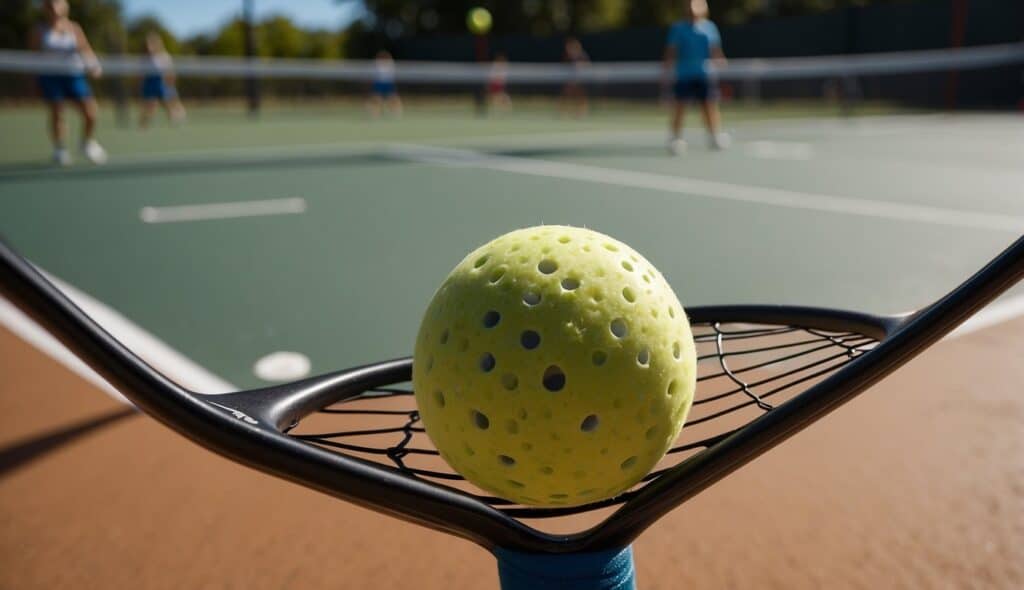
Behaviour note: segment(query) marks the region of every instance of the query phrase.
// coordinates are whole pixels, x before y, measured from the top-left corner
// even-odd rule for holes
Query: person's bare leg
[[[98,105],[94,98],[87,97],[76,102],[82,116],[83,122],[83,132],[82,151],[88,160],[95,164],[102,164],[106,163],[108,157],[106,152],[95,139],[95,132],[97,124],[98,112]]]
[[[682,137],[683,125],[685,118],[685,102],[676,98],[671,104],[670,111],[670,134],[668,142],[668,149],[671,154],[678,154],[686,149],[686,144]]]
[[[381,115],[382,105],[382,100],[378,95],[374,94],[369,98],[367,105],[370,114],[372,118],[377,118]]]
[[[139,126],[142,128],[147,128],[154,114],[157,107],[155,100],[146,99],[143,104],[140,115]]]
[[[710,140],[711,146],[716,149],[724,149],[728,147],[730,143],[730,137],[721,131],[721,116],[717,101],[711,100],[706,100],[701,103],[701,107],[703,116]]]
[[[52,101],[48,103],[49,119],[49,132],[54,149],[53,156],[54,163],[63,166],[71,164],[71,157],[66,147],[66,128],[63,115],[63,105],[62,101]]]
[[[53,101],[48,103],[49,109],[49,131],[52,142],[55,148],[62,147],[66,144],[66,129],[63,116],[63,103],[60,101]]]
[[[678,100],[673,100],[671,108],[671,120],[670,125],[671,137],[675,139],[681,138],[685,116],[685,102]]]
[[[97,103],[93,97],[88,97],[75,102],[82,116],[83,124],[83,141],[89,141],[94,139],[96,126],[97,126],[98,108]]]
[[[186,117],[186,112],[183,104],[179,98],[175,95],[170,98],[164,100],[164,106],[168,116],[172,124],[177,124],[183,122]]]
[[[706,100],[701,103],[701,108],[706,128],[709,134],[716,135],[720,132],[720,122],[721,118],[717,101]]]
[[[388,98],[388,108],[392,115],[397,116],[401,116],[403,112],[403,105],[400,97],[396,93]]]

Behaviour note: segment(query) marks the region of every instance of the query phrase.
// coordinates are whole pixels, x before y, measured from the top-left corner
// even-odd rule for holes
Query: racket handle
[[[636,590],[635,570],[631,545],[624,548],[590,553],[548,554],[525,553],[497,548],[494,553],[498,561],[499,575],[502,590]]]

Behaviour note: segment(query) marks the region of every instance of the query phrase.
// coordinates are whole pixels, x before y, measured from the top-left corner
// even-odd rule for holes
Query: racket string
[[[396,385],[377,388],[323,409],[286,431],[290,436],[325,449],[373,461],[402,474],[466,493],[516,518],[553,518],[624,504],[647,485],[681,463],[712,447],[870,350],[878,341],[861,333],[830,331],[796,326],[760,325],[715,322],[694,325],[694,338],[698,348],[698,386],[686,426],[661,463],[630,490],[618,496],[582,506],[541,508],[524,506],[481,492],[448,466],[426,436],[411,388]]]

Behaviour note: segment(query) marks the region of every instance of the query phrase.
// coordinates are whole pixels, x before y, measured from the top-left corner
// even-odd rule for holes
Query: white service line
[[[478,151],[413,144],[394,144],[388,152],[394,156],[411,160],[456,167],[474,167],[527,175],[566,179],[600,184],[661,191],[780,207],[961,227],[1006,231],[1017,234],[1024,229],[1024,217],[984,213],[927,206],[834,196],[772,188],[743,185],[647,172],[623,170],[587,165],[519,157],[489,155]]]
[[[241,218],[263,216],[302,214],[308,209],[305,199],[298,197],[291,198],[214,203],[174,206],[148,206],[141,209],[139,214],[142,221],[150,224],[201,221],[205,220]]]
[[[757,140],[746,142],[743,147],[748,154],[753,157],[763,159],[798,161],[806,161],[812,159],[814,152],[811,144],[804,142]]]

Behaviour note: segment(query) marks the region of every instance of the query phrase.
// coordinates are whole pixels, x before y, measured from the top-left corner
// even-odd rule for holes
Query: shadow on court
[[[0,478],[37,459],[41,458],[47,454],[75,441],[89,433],[126,418],[139,415],[135,408],[126,408],[94,418],[63,428],[48,432],[27,440],[21,441],[0,450]]]

